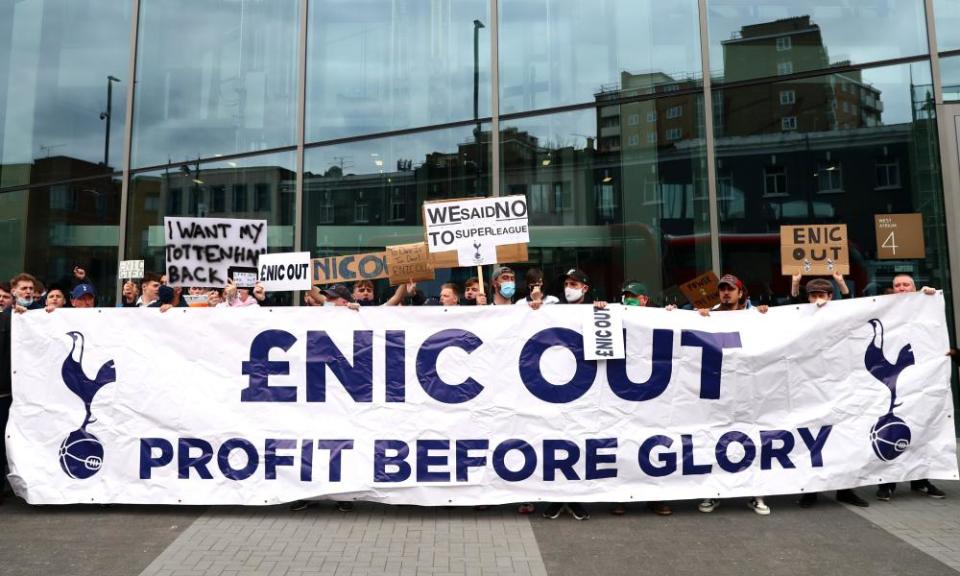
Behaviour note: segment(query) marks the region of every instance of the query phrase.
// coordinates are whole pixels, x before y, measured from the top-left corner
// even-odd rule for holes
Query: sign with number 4
[[[909,214],[879,214],[875,215],[877,254],[878,259],[922,259],[926,258],[923,231],[922,213],[911,213]]]

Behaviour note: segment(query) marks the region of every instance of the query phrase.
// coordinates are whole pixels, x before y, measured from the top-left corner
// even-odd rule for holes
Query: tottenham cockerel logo
[[[898,457],[909,447],[911,440],[911,432],[906,423],[893,412],[895,408],[901,405],[897,403],[897,381],[902,371],[916,363],[911,345],[907,344],[901,348],[894,363],[889,362],[884,353],[884,328],[879,319],[873,319],[868,322],[873,326],[874,336],[865,352],[864,361],[867,370],[890,391],[890,403],[887,413],[880,417],[872,429],[870,435],[873,449],[878,458],[883,461],[890,461]]]
[[[96,421],[91,412],[91,405],[96,395],[102,387],[116,380],[116,372],[113,360],[106,361],[99,369],[95,378],[89,378],[83,368],[84,338],[82,333],[73,331],[66,333],[73,339],[73,346],[63,363],[61,373],[64,384],[70,391],[82,400],[85,406],[86,415],[81,426],[68,434],[61,444],[59,452],[60,465],[66,475],[75,479],[86,479],[96,474],[103,465],[104,449],[98,438],[87,430],[87,426]]]

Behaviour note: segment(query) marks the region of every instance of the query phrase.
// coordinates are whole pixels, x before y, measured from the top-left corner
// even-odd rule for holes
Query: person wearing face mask
[[[35,288],[38,279],[27,273],[21,273],[12,278],[10,282],[12,292],[14,299],[13,311],[20,312],[44,308],[44,302],[40,299],[36,297]]]
[[[512,304],[516,292],[515,273],[510,267],[502,266],[495,269],[494,273],[491,280],[491,285],[493,292],[493,305],[503,305]]]
[[[645,285],[641,283],[628,280],[624,284],[621,291],[621,304],[627,306],[652,307],[652,303],[649,297],[647,289]]]

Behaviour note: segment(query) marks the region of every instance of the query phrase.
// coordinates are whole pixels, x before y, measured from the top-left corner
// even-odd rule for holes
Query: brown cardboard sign
[[[379,252],[318,258],[311,259],[312,283],[318,285],[381,279],[389,277],[389,270],[387,266],[387,252]]]
[[[846,224],[812,224],[795,226],[781,226],[781,265],[783,275],[792,275],[799,273],[806,275],[831,275],[836,272],[849,275],[849,254]]]
[[[683,294],[696,309],[707,308],[711,308],[715,305],[720,302],[718,286],[719,279],[713,271],[708,272],[680,285],[680,289]]]
[[[875,221],[877,252],[878,259],[926,259],[922,213],[907,213],[905,214],[875,214]]]
[[[405,244],[386,247],[390,286],[394,286],[408,282],[434,279],[434,272],[428,254],[428,248],[426,242]]]

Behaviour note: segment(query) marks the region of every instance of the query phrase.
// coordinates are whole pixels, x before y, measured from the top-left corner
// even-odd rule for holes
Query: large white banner
[[[6,435],[14,490],[32,504],[99,502],[263,505],[314,497],[435,505],[538,501],[634,501],[799,493],[922,478],[958,478],[943,297],[914,294],[775,308],[764,316],[756,311],[714,313],[708,317],[681,310],[624,309],[627,360],[584,361],[581,306],[439,308],[175,309],[169,312],[129,309],[35,311],[13,317],[14,402]]]

